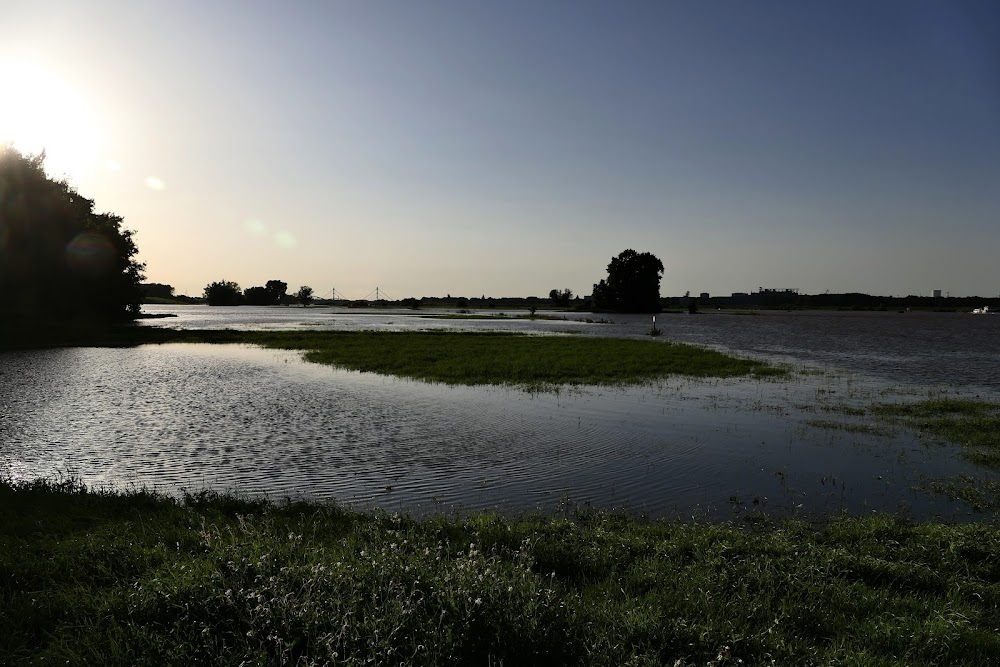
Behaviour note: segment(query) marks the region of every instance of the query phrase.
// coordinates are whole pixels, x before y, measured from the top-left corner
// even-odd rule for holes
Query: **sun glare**
[[[56,177],[78,177],[98,165],[100,137],[98,124],[91,107],[83,96],[67,82],[52,72],[33,64],[13,62],[0,62],[0,144],[11,144],[23,152],[34,154],[45,150],[47,172]]]

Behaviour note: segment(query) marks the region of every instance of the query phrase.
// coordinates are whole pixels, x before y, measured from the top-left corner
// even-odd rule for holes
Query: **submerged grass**
[[[1000,481],[966,474],[961,474],[951,478],[935,479],[925,479],[915,486],[914,490],[941,495],[965,504],[974,512],[978,513],[989,512],[993,513],[1000,509]]]
[[[805,422],[810,427],[834,430],[839,430],[847,432],[886,437],[893,435],[893,431],[889,428],[879,425],[867,423],[851,422],[840,421],[821,419],[812,419]]]
[[[961,445],[963,456],[974,463],[1000,471],[1000,404],[976,399],[937,398],[913,403],[880,404],[872,407],[873,414],[901,420],[922,433]]]
[[[333,331],[290,331],[176,330],[148,327],[129,327],[74,341],[79,345],[126,345],[174,342],[243,343],[281,349],[302,350],[309,361],[366,372],[381,373],[427,381],[469,385],[481,384],[512,385],[538,389],[564,384],[615,385],[646,382],[674,375],[699,377],[782,376],[786,371],[759,361],[733,357],[711,350],[682,344],[613,338],[538,336],[505,333]]]
[[[692,523],[645,523],[616,514],[585,512],[564,516],[510,519],[484,513],[463,519],[415,519],[378,513],[360,514],[317,503],[279,505],[207,493],[176,501],[144,492],[92,492],[76,484],[0,484],[0,664],[142,665],[397,664],[422,665],[712,665],[741,664],[986,665],[1000,652],[1000,529],[984,525],[911,524],[888,516],[834,520],[818,530],[793,522],[748,528]]]

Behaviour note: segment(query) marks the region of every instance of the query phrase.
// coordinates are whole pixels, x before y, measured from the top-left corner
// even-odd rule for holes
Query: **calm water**
[[[585,389],[538,395],[498,388],[455,388],[344,371],[302,362],[297,354],[233,346],[164,345],[125,349],[68,349],[0,353],[0,473],[20,478],[73,474],[92,484],[151,486],[167,492],[205,488],[298,497],[329,498],[359,506],[423,512],[453,508],[550,509],[566,500],[664,515],[716,516],[758,511],[782,514],[885,510],[923,516],[961,517],[962,507],[910,489],[922,479],[977,471],[957,458],[952,447],[925,444],[906,432],[880,437],[809,427],[806,421],[831,415],[813,412],[814,405],[909,399],[935,388],[1000,398],[1000,318],[910,313],[741,315],[660,316],[667,337],[790,362],[808,371],[784,382],[675,380],[627,390]],[[179,313],[177,318],[147,321],[147,325],[249,328],[471,328],[639,337],[649,326],[647,318],[612,316],[613,325],[570,321],[462,321],[415,318],[412,311],[383,314],[297,308],[148,308]]]

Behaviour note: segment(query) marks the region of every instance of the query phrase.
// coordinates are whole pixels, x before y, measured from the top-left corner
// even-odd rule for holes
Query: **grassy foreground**
[[[70,483],[0,484],[0,664],[147,665],[411,664],[416,665],[726,665],[730,664],[987,665],[1000,653],[1000,529],[984,525],[909,524],[887,516],[835,520],[817,531],[797,522],[752,528],[691,523],[643,523],[612,514],[582,513],[566,517],[507,519],[485,513],[462,520],[352,513],[330,506],[299,503],[281,506],[203,493],[179,502],[143,492],[92,492]]]
[[[786,371],[755,360],[732,357],[713,350],[663,341],[492,333],[451,332],[291,331],[176,330],[150,327],[125,327],[73,339],[65,344],[105,346],[176,342],[241,343],[281,349],[303,350],[306,360],[359,371],[388,374],[425,381],[470,385],[480,384],[509,385],[540,388],[563,384],[591,384],[614,385],[646,382],[673,375],[704,377],[764,376],[783,375]],[[38,336],[29,340],[38,347]]]

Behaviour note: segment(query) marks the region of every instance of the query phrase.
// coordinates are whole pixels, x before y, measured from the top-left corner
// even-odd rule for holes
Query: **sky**
[[[48,169],[133,229],[148,281],[172,284],[180,294],[199,295],[207,283],[225,279],[250,287],[274,279],[361,299],[378,287],[392,299],[441,295],[544,296],[557,287],[588,295],[612,257],[627,248],[655,254],[665,265],[661,294],[750,292],[762,287],[891,295],[944,293],[989,296],[1000,295],[1000,4],[993,0],[693,1],[231,1],[0,0],[0,137],[29,152],[46,149]]]

